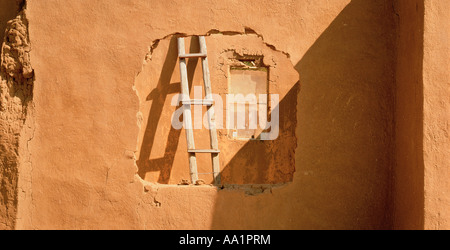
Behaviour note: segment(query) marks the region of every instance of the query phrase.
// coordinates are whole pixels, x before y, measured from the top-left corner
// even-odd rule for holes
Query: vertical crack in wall
[[[28,32],[28,22],[25,15],[25,1],[19,0],[17,3],[19,11],[18,15],[7,23],[6,29],[1,47],[0,62],[0,229],[14,229],[16,220],[18,200],[18,179],[20,156],[19,144],[21,132],[24,126],[27,113],[27,108],[32,99],[32,95],[34,78],[34,73],[30,61],[30,44]]]

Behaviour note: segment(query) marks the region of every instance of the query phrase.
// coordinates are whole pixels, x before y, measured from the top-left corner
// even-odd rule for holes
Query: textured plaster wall
[[[19,195],[23,194],[22,189],[19,183],[19,172],[26,170],[20,167],[27,165],[26,161],[28,161],[27,154],[23,149],[27,149],[27,142],[29,138],[28,129],[28,125],[25,121],[27,116],[30,114],[29,109],[31,103],[34,77],[29,55],[31,48],[28,33],[28,24],[25,13],[22,10],[22,1],[16,1],[13,8],[10,4],[11,12],[15,12],[15,16],[6,22],[5,30],[1,46],[0,65],[0,180],[0,229],[11,229],[15,228],[18,211]]]
[[[423,54],[424,0],[400,0],[395,2],[395,7],[398,25],[397,36],[396,91],[396,145],[395,149],[396,155],[396,164],[393,170],[393,177],[394,183],[393,187],[394,229],[422,229],[424,225],[424,170],[423,147],[423,77]]]
[[[449,174],[450,138],[449,134],[450,106],[449,108],[450,84],[449,74],[450,66],[450,51],[449,47],[450,13],[448,12],[450,5],[448,1],[406,1],[400,0],[395,3],[398,16],[398,38],[396,78],[396,164],[394,170],[394,187],[393,191],[394,217],[394,229],[449,229],[449,216],[450,200],[448,192],[450,189]]]
[[[97,228],[120,229],[305,229],[378,229],[391,227],[391,172],[394,160],[394,117],[395,49],[394,14],[392,2],[387,0],[374,1],[370,0],[260,1],[256,7],[251,1],[105,1],[28,0],[27,15],[33,48],[30,55],[35,74],[33,136],[28,143],[29,169],[20,175],[25,196],[21,197],[19,208],[20,214],[17,229],[90,229]],[[260,34],[265,42],[286,53],[300,77],[300,91],[297,97],[297,147],[295,153],[295,172],[292,183],[279,187],[237,187],[220,190],[210,186],[183,187],[145,183],[140,177],[135,162],[139,133],[138,121],[139,99],[133,87],[146,55],[154,41],[172,33],[204,34],[212,29],[244,32],[247,26]]]
[[[12,136],[7,132],[8,126],[6,121],[2,121],[0,127],[1,127],[0,144],[3,145],[0,150],[1,153],[0,166],[0,229],[10,229],[14,227],[14,218],[16,214],[15,204],[16,200],[16,186],[15,188],[17,178],[16,169],[8,171],[6,165],[7,159],[15,158],[11,153],[10,147],[11,141],[15,140],[10,138]],[[7,22],[14,18],[18,13],[15,0],[11,0],[9,1],[4,1],[0,2],[0,40],[2,44]],[[3,85],[5,75],[1,73],[0,80],[0,86]],[[4,90],[0,92],[5,96],[6,94]],[[4,111],[0,113],[6,116]],[[6,103],[3,100],[2,103]],[[14,159],[9,161],[15,161]],[[1,44],[0,49],[1,51]]]
[[[450,2],[443,0],[439,1],[425,0],[424,35],[423,82],[424,105],[423,138],[424,166],[425,170],[424,177],[425,221],[424,225],[425,229],[450,229],[450,144],[450,78],[449,74],[450,70],[450,11]]]

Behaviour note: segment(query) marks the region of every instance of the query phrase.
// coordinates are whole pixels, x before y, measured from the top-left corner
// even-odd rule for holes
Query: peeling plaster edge
[[[21,131],[19,147],[20,163],[19,161],[18,184],[18,201],[17,208],[16,229],[20,230],[27,228],[37,229],[33,224],[33,212],[35,208],[32,185],[33,181],[33,169],[32,154],[30,150],[30,143],[34,138],[36,129],[34,103],[30,102],[28,105],[28,110],[24,126]]]
[[[29,127],[26,128],[30,131],[30,137],[26,138],[27,139],[26,144],[26,151],[29,164],[30,187],[29,191],[30,195],[30,205],[31,209],[29,211],[30,227],[34,230],[38,229],[33,223],[33,212],[35,209],[35,205],[33,195],[33,190],[32,186],[33,180],[33,169],[32,154],[30,149],[30,145],[32,141],[35,137],[36,131],[36,122],[35,118],[36,118],[34,98],[34,85],[36,81],[36,74],[33,68],[33,85],[31,94],[31,98],[27,104],[27,115],[25,118],[25,126],[29,120],[30,122]],[[27,23],[27,30],[28,38],[30,45],[30,54],[32,50],[32,44],[30,35],[29,30],[29,20],[27,17],[27,0],[22,0],[22,10],[24,17]],[[22,178],[19,173],[19,185]],[[30,63],[32,66],[31,58],[30,56]],[[20,205],[20,199],[19,202]]]
[[[34,117],[35,117],[33,97],[33,91],[35,79],[34,71],[31,67],[33,76],[30,78],[32,83],[30,96],[22,101],[23,110],[22,111],[25,115],[22,121],[22,125],[18,139],[17,152],[17,172],[16,195],[17,202],[15,208],[16,212],[13,224],[13,228],[14,230],[31,227],[32,229],[36,229],[32,221],[32,213],[35,207],[33,200],[32,183],[33,164],[31,159],[32,155],[30,149],[30,143],[34,138],[36,126]],[[16,0],[16,7],[17,5],[16,16],[12,20],[21,17],[26,28],[26,36],[29,47],[28,53],[31,52],[31,44],[29,32],[29,22],[26,11],[27,5],[27,0]],[[0,80],[4,80],[7,76],[5,76],[3,71],[0,75]],[[4,37],[7,33],[7,30],[5,30],[2,37],[2,42],[4,42]],[[26,226],[27,222],[27,218],[30,225]],[[0,51],[0,55],[3,55],[3,51]]]
[[[156,39],[152,41],[144,60],[141,70],[137,72],[136,77],[141,73],[143,68],[147,62],[151,60],[152,55],[154,51],[162,40],[165,40],[173,36],[187,37],[194,36],[209,36],[217,34],[222,34],[226,36],[247,35],[255,35],[260,38],[265,45],[271,49],[275,51],[284,54],[289,60],[291,57],[289,53],[278,49],[276,46],[265,41],[264,36],[253,29],[245,26],[243,33],[242,31],[223,31],[216,29],[212,29],[204,34],[192,34],[180,32],[174,32],[167,35],[161,38]]]
[[[244,191],[246,195],[252,196],[265,193],[266,190],[270,190],[271,195],[273,189],[288,186],[293,182],[273,184],[230,184],[218,186],[210,184],[208,185],[186,185],[164,184],[149,182],[145,180],[138,175],[139,168],[137,165],[137,159],[136,155],[139,150],[139,138],[137,138],[135,151],[133,153],[135,171],[134,180],[141,183],[143,192],[146,193],[146,187],[156,187],[158,191],[159,187],[187,188],[185,187],[209,187],[218,191],[222,190],[235,191]],[[161,38],[156,39],[152,41],[145,56],[140,69],[135,75],[132,89],[135,93],[138,99],[139,107],[141,104],[141,100],[136,85],[137,78],[143,70],[145,66],[152,58],[153,53],[161,41],[166,40],[174,36],[186,37],[195,36],[208,36],[220,34],[227,36],[246,35],[255,35],[261,39],[264,45],[265,45],[274,51],[284,54],[291,62],[291,58],[290,53],[277,49],[275,45],[266,42],[262,34],[257,33],[254,29],[248,27],[244,27],[244,31],[222,31],[215,29],[210,30],[204,34],[191,34],[180,32],[173,32]],[[142,114],[139,110],[136,114],[138,131],[141,129],[140,118]],[[263,190],[260,194],[258,190]]]

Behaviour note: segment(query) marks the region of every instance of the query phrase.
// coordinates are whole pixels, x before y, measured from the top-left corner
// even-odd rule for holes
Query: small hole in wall
[[[245,67],[253,68],[257,68],[256,63],[256,59],[239,59],[239,60],[243,65]]]

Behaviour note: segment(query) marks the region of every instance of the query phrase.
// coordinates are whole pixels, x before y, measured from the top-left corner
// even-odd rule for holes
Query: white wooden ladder
[[[215,123],[214,102],[212,99],[212,94],[206,44],[204,36],[199,36],[200,49],[200,53],[196,53],[186,54],[184,37],[178,37],[178,55],[180,62],[181,91],[183,98],[182,102],[183,106],[183,117],[186,134],[187,144],[187,150],[189,157],[189,164],[191,181],[192,185],[197,183],[199,174],[213,174],[215,184],[220,185],[220,170],[218,141]],[[207,107],[207,112],[210,135],[210,141],[211,149],[195,149],[193,127],[191,113],[191,105],[203,105]],[[205,96],[211,99],[202,99],[198,100],[194,99],[190,99],[189,87],[186,58],[201,58],[202,62],[203,78],[205,92]],[[201,153],[210,153],[212,162],[212,173],[198,173],[197,168],[196,154],[200,154]]]

